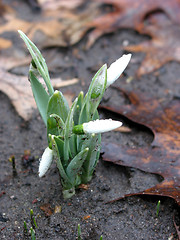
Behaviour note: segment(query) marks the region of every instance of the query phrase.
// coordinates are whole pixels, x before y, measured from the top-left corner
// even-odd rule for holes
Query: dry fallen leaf
[[[8,48],[12,46],[12,42],[11,41],[6,39],[0,38],[0,49],[4,49]]]
[[[46,203],[42,205],[41,204],[40,208],[45,214],[45,215],[49,217],[50,216],[53,214],[53,210],[50,204],[48,203]]]
[[[81,5],[83,2],[83,0],[60,0],[62,1],[54,0],[37,0],[37,1],[39,4],[41,8],[41,9],[46,10],[57,10],[59,8],[63,8],[63,7],[65,8],[74,9]]]
[[[147,0],[99,0],[95,2],[107,4],[109,6],[110,4],[113,8],[113,11],[103,14],[92,21],[88,24],[95,29],[89,34],[88,39],[87,48],[93,45],[96,40],[101,36],[105,34],[115,32],[117,29],[128,28],[134,29],[138,31],[141,29],[144,20],[146,16],[150,13],[157,11],[162,11],[167,14],[170,19],[175,23],[180,23],[180,17],[179,13],[180,5],[180,0],[149,0],[147,3]]]
[[[22,59],[19,60],[15,58],[11,58],[1,57],[0,60],[0,90],[6,94],[9,98],[20,116],[26,121],[30,119],[33,111],[36,106],[31,89],[27,76],[18,76],[14,74],[8,72],[8,70],[13,69],[11,68],[23,65],[24,65],[30,62],[30,58]],[[55,78],[57,79],[51,79],[53,87],[56,88],[64,87],[64,86],[76,84],[78,81],[78,79],[73,79],[64,81],[59,78]],[[68,102],[69,102],[69,104],[74,96],[71,92],[71,94],[67,94]]]
[[[131,132],[131,129],[128,127],[122,126],[114,130],[115,131],[127,133]]]
[[[142,52],[146,53],[146,56],[137,72],[138,77],[139,76],[150,73],[159,68],[168,62],[172,61],[176,61],[180,62],[180,41],[179,43],[180,35],[180,25],[177,25],[168,20],[163,14],[152,15],[149,19],[149,24],[144,26],[144,27],[141,31],[142,33],[150,35],[153,38],[150,40],[148,40],[137,45],[131,45],[124,48],[127,50],[133,52]]]
[[[178,204],[180,204],[180,107],[180,101],[178,98],[174,98],[165,100],[153,98],[150,95],[141,93],[137,90],[133,92],[128,92],[123,90],[130,101],[130,104],[117,107],[115,106],[107,106],[103,108],[125,116],[131,120],[148,127],[154,133],[154,140],[150,146],[139,148],[132,148],[128,146],[124,146],[111,143],[103,145],[103,153],[104,151],[103,160],[112,162],[116,164],[138,168],[144,171],[161,175],[164,179],[162,182],[151,188],[147,189],[140,193],[125,195],[128,196],[139,194],[157,195],[162,196],[167,196],[175,199]]]
[[[0,25],[0,34],[7,32],[17,32],[18,29],[22,30],[39,48],[45,47],[60,46],[66,47],[74,44],[81,40],[82,38],[91,27],[88,22],[90,22],[99,15],[100,9],[98,8],[99,4],[95,2],[91,2],[88,7],[80,11],[79,12],[78,7],[82,1],[77,1],[74,5],[69,2],[66,4],[62,2],[60,4],[54,2],[55,5],[58,4],[58,8],[54,9],[49,1],[45,1],[44,3],[40,3],[44,6],[44,10],[38,13],[40,18],[30,21],[26,21],[13,14],[7,18],[2,17],[3,24]],[[47,5],[45,4],[50,4],[53,9],[46,9]],[[71,4],[71,8],[69,7]]]
[[[82,218],[83,220],[87,220],[92,216],[89,215],[87,215]]]
[[[29,22],[20,18],[18,13],[16,17],[15,13],[3,15],[0,19],[2,23],[0,27],[0,33],[15,31],[15,32],[19,29],[21,30],[40,47],[62,46],[65,47],[76,43],[81,40],[88,31],[92,30],[88,35],[88,39],[87,48],[89,48],[98,38],[104,34],[116,31],[117,29],[130,28],[139,31],[144,27],[143,22],[150,13],[157,11],[162,11],[175,23],[180,24],[180,16],[179,14],[180,4],[179,0],[149,0],[151,1],[143,0],[138,1],[132,0],[102,0],[86,2],[80,0],[60,1],[38,0],[39,4],[41,7],[42,11],[38,12],[39,17]]]

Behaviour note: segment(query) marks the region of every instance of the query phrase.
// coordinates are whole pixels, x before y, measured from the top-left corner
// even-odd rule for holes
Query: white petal
[[[132,54],[126,54],[128,55],[124,55],[120,58],[111,64],[109,68],[107,70],[107,87],[111,85],[114,81],[116,81],[125,69],[127,66],[131,58]]]
[[[122,125],[122,122],[111,120],[113,119],[107,119],[105,120],[98,120],[92,121],[85,123],[83,123],[83,129],[85,133],[101,133],[105,132],[110,131],[119,127]]]
[[[44,176],[47,171],[49,168],[51,164],[53,157],[53,150],[52,150],[48,147],[47,147],[44,152],[41,159],[40,158],[39,171],[39,177],[40,177]]]

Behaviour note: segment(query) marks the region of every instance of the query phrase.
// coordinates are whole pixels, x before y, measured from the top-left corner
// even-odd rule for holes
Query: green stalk
[[[41,53],[34,43],[20,30],[18,30],[19,33],[21,37],[25,43],[27,47],[38,70],[40,74],[43,78],[45,82],[49,92],[50,96],[53,95],[54,91],[54,90],[51,83],[47,66],[43,57]]]
[[[82,240],[81,235],[81,228],[79,223],[78,225],[78,240]]]
[[[160,216],[159,215],[160,205],[161,201],[159,200],[157,204],[157,206],[156,217]]]
[[[27,233],[28,232],[27,225],[26,221],[24,221],[24,232]]]
[[[34,229],[32,227],[30,228],[31,236],[31,240],[36,240],[35,233]]]

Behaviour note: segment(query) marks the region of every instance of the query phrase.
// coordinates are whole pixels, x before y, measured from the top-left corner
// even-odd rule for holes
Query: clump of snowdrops
[[[54,91],[51,82],[47,66],[41,53],[35,45],[28,38],[23,32],[19,30],[19,34],[24,41],[32,57],[32,60],[29,71],[29,78],[36,103],[43,120],[47,128],[47,132],[48,146],[45,150],[40,161],[39,168],[39,177],[43,177],[51,165],[53,158],[56,162],[60,173],[63,190],[63,194],[64,198],[69,198],[75,194],[75,189],[81,184],[87,184],[91,179],[99,158],[101,145],[101,133],[113,130],[121,126],[121,122],[108,119],[100,121],[97,109],[106,89],[120,76],[130,61],[131,55],[132,54],[124,55],[108,67],[105,63],[95,75],[85,96],[82,90],[69,108],[67,101],[61,91]],[[47,92],[39,80],[39,77],[43,78],[47,88]]]

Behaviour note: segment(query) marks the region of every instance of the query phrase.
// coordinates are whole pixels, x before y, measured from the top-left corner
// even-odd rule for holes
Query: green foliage
[[[106,64],[101,67],[92,80],[86,95],[84,95],[82,91],[69,109],[69,107],[66,100],[60,91],[54,91],[50,79],[47,66],[43,57],[37,47],[29,40],[25,34],[20,31],[19,32],[27,47],[32,57],[31,66],[29,72],[29,77],[32,89],[37,106],[47,128],[47,135],[49,148],[53,150],[53,154],[56,160],[59,171],[61,176],[61,180],[63,188],[63,194],[65,198],[71,197],[75,192],[75,188],[82,183],[86,183],[91,180],[95,168],[97,164],[100,152],[101,136],[100,134],[85,134],[82,132],[75,131],[76,126],[99,118],[97,108],[104,94],[107,84],[107,68]],[[38,78],[39,74],[42,77],[48,90],[47,92]]]
[[[30,211],[31,223],[33,227],[34,225],[34,228],[37,228],[37,225],[34,215],[32,208]]]
[[[157,204],[156,211],[156,217],[160,216],[159,215],[160,205],[161,201],[159,200]]]
[[[47,124],[47,107],[49,100],[49,96],[48,94],[42,85],[32,71],[30,69],[29,73],[29,77],[33,94],[39,111],[43,120],[45,124],[46,126]]]
[[[79,223],[78,225],[78,240],[82,240],[81,237],[81,228]]]
[[[35,231],[34,229],[37,228],[37,225],[34,215],[32,208],[30,211],[30,219],[31,225],[30,230],[31,240],[36,240]],[[28,230],[26,221],[24,221],[24,237],[25,237],[27,238],[29,233]]]
[[[29,40],[27,36],[21,31],[20,30],[18,31],[21,37],[24,41],[32,57],[32,63],[30,69],[30,71],[35,73],[41,76],[42,76],[47,87],[50,95],[52,95],[54,92],[54,90],[50,82],[50,79],[48,69],[45,60],[42,55],[38,48],[37,48],[33,42]]]
[[[31,240],[36,240],[35,232],[33,228],[31,226],[30,230],[31,234]]]

